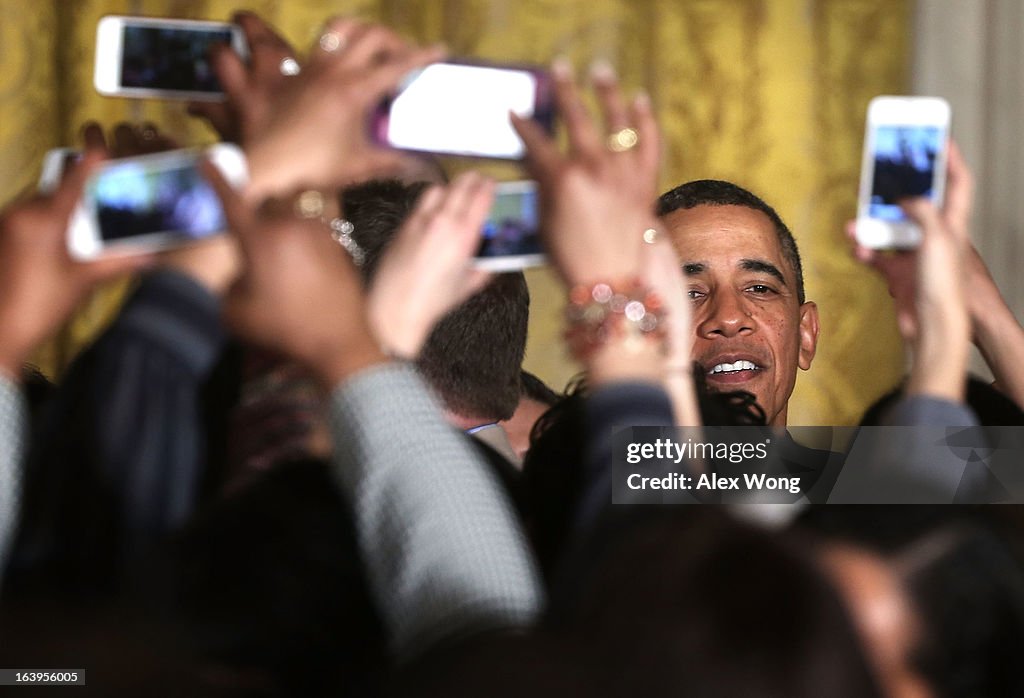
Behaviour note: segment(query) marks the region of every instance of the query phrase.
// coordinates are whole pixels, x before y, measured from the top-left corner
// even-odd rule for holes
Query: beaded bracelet
[[[597,349],[614,339],[639,342],[656,341],[664,347],[665,338],[664,321],[665,311],[660,297],[637,279],[624,284],[598,283],[591,286],[578,285],[570,291],[568,304],[565,312],[567,324],[565,338],[572,356],[579,361],[584,361]]]

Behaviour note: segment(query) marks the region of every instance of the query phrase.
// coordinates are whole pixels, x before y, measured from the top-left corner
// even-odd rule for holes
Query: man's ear
[[[815,355],[819,331],[819,321],[817,304],[809,301],[802,304],[800,308],[800,314],[799,333],[800,343],[798,359],[799,368],[805,371],[809,369]]]

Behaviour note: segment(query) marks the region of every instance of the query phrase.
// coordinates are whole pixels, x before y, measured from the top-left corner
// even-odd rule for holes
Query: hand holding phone
[[[104,95],[145,98],[201,100],[222,100],[224,95],[210,60],[211,49],[217,45],[230,45],[244,60],[247,56],[247,48],[243,33],[237,26],[218,22],[130,17],[126,16],[105,16],[97,26],[94,83],[97,91]]]
[[[521,140],[509,122],[509,112],[539,122],[549,134],[553,127],[554,112],[551,81],[546,73],[534,67],[461,62],[446,62],[432,64],[408,74],[402,81],[396,94],[383,101],[375,113],[372,128],[377,142],[401,149],[419,152],[502,159],[521,159],[525,151]]]
[[[949,104],[944,99],[927,97],[884,97],[874,98],[869,106],[865,139],[856,233],[858,244],[875,249],[916,247],[922,238],[920,228],[905,215],[898,202],[902,198],[926,197],[938,207],[942,205],[945,180],[950,114]]]
[[[87,182],[80,202],[72,216],[68,231],[68,249],[73,257],[80,260],[92,259],[105,254],[134,254],[179,246],[209,237],[225,230],[226,224],[220,202],[198,168],[199,159],[207,156],[235,188],[244,185],[247,177],[245,158],[238,148],[229,144],[217,144],[204,153],[195,150],[173,151],[106,162]]]

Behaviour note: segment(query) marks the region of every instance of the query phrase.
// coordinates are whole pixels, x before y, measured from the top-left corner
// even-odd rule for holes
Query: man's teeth
[[[715,365],[709,372],[709,376],[711,374],[734,372],[744,370],[756,370],[757,366],[749,361],[741,360],[734,363],[723,363]]]

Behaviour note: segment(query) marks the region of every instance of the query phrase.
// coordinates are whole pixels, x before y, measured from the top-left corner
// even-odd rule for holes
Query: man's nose
[[[755,330],[755,324],[752,315],[748,310],[744,298],[738,294],[730,293],[718,293],[712,298],[710,303],[705,304],[706,315],[698,322],[697,331],[700,337],[707,339],[748,334]]]

